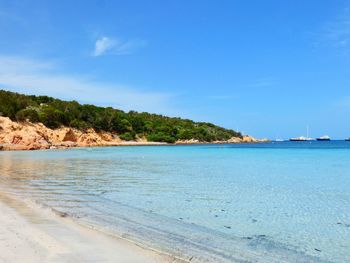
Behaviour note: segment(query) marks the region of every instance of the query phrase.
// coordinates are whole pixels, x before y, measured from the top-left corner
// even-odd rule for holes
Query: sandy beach
[[[10,196],[1,194],[0,197],[0,262],[8,263],[17,262],[37,263],[40,262],[116,262],[120,263],[175,262],[182,262],[169,256],[160,254],[151,250],[145,249],[125,240],[112,237],[76,224],[70,218],[64,218],[42,209],[30,207],[23,202]]]

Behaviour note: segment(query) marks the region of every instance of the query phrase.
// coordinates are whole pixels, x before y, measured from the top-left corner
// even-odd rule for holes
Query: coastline
[[[63,127],[55,129],[50,129],[41,123],[21,122],[16,122],[6,117],[0,117],[0,151],[13,150],[30,150],[53,149],[62,149],[80,147],[122,146],[150,146],[173,145],[186,145],[209,144],[246,143],[251,143],[268,142],[268,139],[257,139],[251,136],[246,135],[241,138],[239,137],[233,137],[227,140],[221,141],[215,141],[209,142],[192,139],[186,140],[179,140],[174,143],[158,142],[148,141],[144,137],[131,141],[122,140],[118,135],[110,132],[100,131],[95,131],[94,129],[90,129],[83,131],[68,127]]]
[[[99,262],[144,263],[150,262],[161,263],[173,262],[180,263],[185,262],[175,258],[149,249],[143,248],[138,245],[126,240],[105,234],[96,230],[90,229],[80,225],[64,215],[59,216],[40,208],[30,206],[17,198],[1,192],[0,197],[0,247],[5,248],[0,255],[0,262],[76,262]]]

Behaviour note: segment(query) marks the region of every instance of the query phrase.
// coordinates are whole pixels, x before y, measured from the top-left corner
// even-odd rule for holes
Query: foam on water
[[[251,145],[218,145],[163,147],[130,147],[77,149],[58,151],[22,152],[0,152],[0,171],[3,185],[20,195],[74,216],[79,222],[122,236],[156,249],[162,250],[193,261],[240,262],[350,262],[350,143],[343,142],[284,143]]]

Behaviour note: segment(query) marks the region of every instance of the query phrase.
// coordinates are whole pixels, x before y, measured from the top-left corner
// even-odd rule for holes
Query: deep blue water
[[[296,262],[350,262],[350,142],[339,141],[325,142],[281,142],[256,144],[173,146],[121,147],[87,148],[67,150],[54,150],[30,152],[0,152],[0,171],[2,183],[24,198],[29,198],[59,211],[67,212],[80,223],[92,225],[102,230],[117,234],[155,248],[164,250],[186,258],[194,256],[193,260],[224,262]]]

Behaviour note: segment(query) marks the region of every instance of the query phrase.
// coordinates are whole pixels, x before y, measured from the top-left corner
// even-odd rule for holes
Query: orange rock
[[[64,136],[63,139],[63,141],[67,141],[76,142],[77,140],[77,139],[76,135],[72,129],[68,129],[68,130]]]
[[[233,137],[231,138],[226,142],[231,143],[242,143],[243,141],[241,138],[237,137]]]

